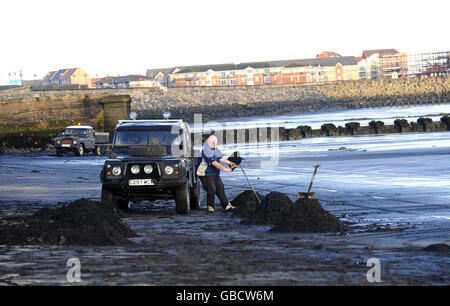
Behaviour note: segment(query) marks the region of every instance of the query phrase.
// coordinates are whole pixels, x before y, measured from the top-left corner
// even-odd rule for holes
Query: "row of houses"
[[[55,71],[51,71],[42,79],[41,86],[48,87],[69,87],[69,86],[81,88],[87,88],[92,87],[91,77],[81,68],[70,68],[66,69],[62,69]]]
[[[338,52],[326,51],[319,53],[316,58],[258,62],[251,62],[236,64],[231,63],[210,65],[184,66],[161,69],[147,69],[147,77],[158,82],[164,86],[169,87],[211,86],[264,85],[299,84],[303,83],[382,78],[398,78],[418,75],[413,70],[419,70],[419,74],[428,70],[424,68],[417,69],[412,67],[412,60],[408,54],[394,49],[379,49],[377,50],[364,50],[361,56],[341,56]],[[436,71],[436,65],[440,67],[439,72],[450,73],[449,58],[449,52],[433,53],[433,57],[442,57],[441,63],[426,61],[422,65],[434,66],[430,71]]]
[[[96,78],[91,78],[82,68],[67,68],[49,72],[38,85],[34,84],[35,87],[40,86],[48,88],[129,88],[152,87],[157,87],[161,86],[160,82],[141,75],[133,75],[112,77]]]
[[[273,61],[249,62],[236,64],[232,63],[205,65],[182,66],[160,69],[148,69],[146,75],[134,75],[98,78],[91,78],[82,68],[75,68],[63,69],[49,72],[42,81],[43,87],[112,88],[125,88],[158,87],[165,89],[169,87],[224,86],[279,85],[366,79],[381,78],[398,78],[428,74],[450,73],[450,51],[425,54],[412,55],[392,49],[380,49],[378,50],[364,50],[361,56],[342,56],[337,52],[323,51],[314,58]]]
[[[268,85],[297,84],[315,82],[324,82],[346,80],[356,80],[360,79],[362,75],[366,78],[372,77],[374,73],[366,73],[366,70],[373,69],[372,65],[377,65],[378,58],[375,54],[383,54],[384,50],[378,50],[372,54],[367,54],[367,57],[358,58],[354,56],[342,56],[338,53],[330,51],[325,51],[318,54],[315,58],[273,61],[255,62],[249,62],[237,64],[233,63],[210,65],[185,66],[162,69],[151,69],[147,70],[147,77],[159,81],[163,86],[172,87],[207,86],[260,85]]]

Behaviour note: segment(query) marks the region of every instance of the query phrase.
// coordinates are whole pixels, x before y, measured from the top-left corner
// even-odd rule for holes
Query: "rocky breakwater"
[[[399,119],[395,120],[393,125],[387,125],[382,121],[371,121],[368,126],[363,126],[358,122],[351,122],[347,123],[343,126],[337,126],[332,123],[326,123],[322,125],[320,129],[312,129],[311,126],[302,125],[295,128],[287,129],[282,127],[278,128],[258,128],[237,129],[233,131],[208,130],[201,134],[203,142],[210,134],[214,134],[224,143],[232,141],[236,143],[262,142],[271,141],[299,140],[305,138],[320,137],[343,136],[359,135],[378,134],[399,133],[422,132],[450,131],[450,120],[448,115],[444,115],[439,121],[434,121],[430,118],[420,118],[415,121],[409,121],[405,119]],[[197,135],[193,134],[191,139],[198,139]]]

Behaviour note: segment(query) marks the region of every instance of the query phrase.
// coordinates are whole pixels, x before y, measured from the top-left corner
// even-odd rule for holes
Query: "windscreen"
[[[118,130],[115,135],[114,144],[119,145],[114,147],[114,151],[123,153],[127,152],[129,147],[135,145],[160,145],[166,147],[167,152],[170,152],[170,149],[174,141],[179,135],[175,134],[172,134],[170,130],[152,130],[148,131],[132,130]],[[180,141],[177,141],[176,145],[178,145]]]
[[[75,128],[67,128],[65,131],[65,135],[68,136],[72,135],[77,136],[86,136],[88,132],[88,130],[87,129]]]

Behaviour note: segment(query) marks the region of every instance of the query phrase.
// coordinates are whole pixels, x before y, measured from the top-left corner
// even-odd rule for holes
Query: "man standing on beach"
[[[203,158],[208,165],[208,166],[205,172],[205,176],[199,176],[202,183],[203,187],[207,192],[207,206],[209,212],[214,212],[214,203],[216,194],[219,199],[223,208],[227,211],[234,208],[229,202],[224,190],[224,186],[220,176],[220,171],[230,173],[236,165],[224,158],[222,152],[217,147],[217,136],[211,135],[207,140],[205,145],[203,148],[197,167],[201,162]],[[223,167],[220,163],[228,164],[230,168]]]

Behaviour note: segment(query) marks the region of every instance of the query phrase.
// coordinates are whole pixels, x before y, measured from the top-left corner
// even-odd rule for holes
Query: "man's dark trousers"
[[[207,205],[210,206],[214,207],[215,194],[219,199],[223,208],[225,208],[229,202],[225,194],[224,187],[223,183],[220,177],[221,176],[201,176],[199,177],[202,183],[203,188],[207,191]]]

